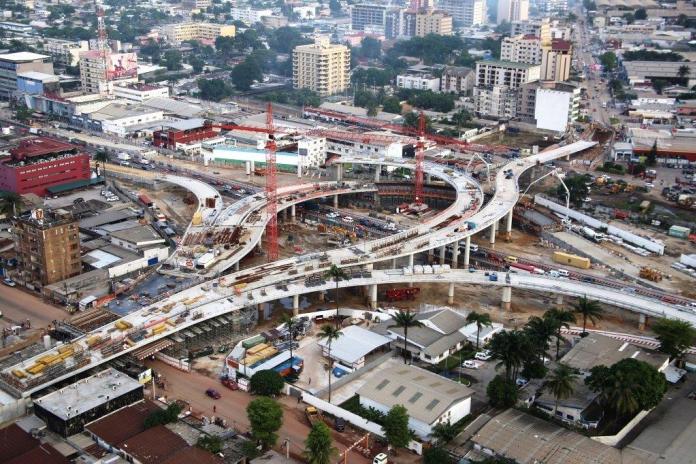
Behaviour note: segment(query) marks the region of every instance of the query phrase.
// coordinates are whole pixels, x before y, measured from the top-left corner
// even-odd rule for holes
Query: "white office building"
[[[456,25],[467,27],[478,26],[486,24],[486,4],[485,0],[440,0],[437,4],[438,9],[446,12],[451,15]]]
[[[501,60],[522,63],[537,64],[541,64],[542,58],[541,42],[539,37],[532,35],[517,35],[510,37],[505,37],[501,44]]]
[[[430,90],[436,92],[440,90],[440,78],[429,75],[397,75],[397,86],[400,88],[422,90]]]
[[[570,124],[577,119],[579,111],[580,95],[580,88],[572,86],[559,86],[556,88],[537,88],[536,93],[535,116],[537,128],[559,132],[565,132]]]
[[[497,17],[497,24],[500,24],[504,22],[521,21],[527,20],[529,16],[529,0],[498,0]]]

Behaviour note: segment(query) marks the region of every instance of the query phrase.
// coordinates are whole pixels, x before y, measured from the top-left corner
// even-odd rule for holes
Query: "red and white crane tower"
[[[266,229],[266,248],[268,262],[278,260],[278,234],[277,211],[277,182],[276,159],[276,149],[275,132],[273,120],[272,104],[268,102],[267,109],[266,128],[267,132],[266,153],[266,186],[267,212],[269,219]]]
[[[108,82],[109,76],[109,72],[110,50],[108,44],[108,40],[104,17],[104,11],[101,0],[95,0],[95,5],[97,20],[97,48],[102,64],[104,73],[103,78],[105,83]]]
[[[425,142],[426,122],[425,117],[423,112],[420,112],[418,120],[417,138],[415,158],[416,164],[414,191],[414,201],[416,205],[421,205],[423,201],[424,167],[423,168],[425,152]]]

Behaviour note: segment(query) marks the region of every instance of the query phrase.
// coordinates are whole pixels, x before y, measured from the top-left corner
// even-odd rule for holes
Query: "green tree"
[[[29,120],[33,117],[33,110],[24,105],[19,105],[15,111],[15,119],[21,122],[25,122]]]
[[[169,423],[175,422],[178,420],[178,416],[181,412],[182,408],[176,403],[170,403],[166,409],[159,409],[150,413],[143,423],[145,428],[149,428]]]
[[[378,112],[378,108],[376,104],[371,104],[367,106],[367,113],[366,113],[368,117],[373,117],[377,116]]]
[[[103,150],[99,150],[94,154],[93,158],[95,162],[96,161],[104,163],[109,161],[109,156],[107,152]]]
[[[285,324],[288,331],[290,344],[289,349],[290,359],[293,360],[293,348],[295,336],[295,332],[300,324],[298,319],[293,315],[283,312],[281,318],[281,323]]]
[[[557,308],[552,308],[544,313],[544,318],[548,320],[555,330],[556,344],[556,360],[558,360],[560,356],[560,343],[562,338],[561,331],[563,327],[568,328],[570,323],[574,323],[576,320],[575,316],[572,312]]]
[[[432,429],[431,437],[438,446],[443,446],[448,443],[452,441],[459,433],[459,428],[453,424],[451,424],[448,422],[443,422],[435,425]]]
[[[220,36],[215,39],[215,48],[224,58],[228,58],[232,56],[236,53],[235,41],[234,37]]]
[[[168,71],[174,71],[179,70],[183,68],[182,63],[182,57],[181,53],[177,50],[167,50],[164,55],[164,64]]]
[[[404,119],[403,126],[414,129],[418,128],[419,124],[419,114],[415,112],[411,111],[404,115]],[[430,118],[426,116],[425,118],[426,122],[426,133],[432,132],[432,122]]]
[[[278,437],[276,433],[282,425],[283,413],[282,408],[279,403],[270,398],[262,396],[254,399],[249,404],[246,409],[251,428],[251,436],[266,449],[274,445],[277,441]]]
[[[400,310],[393,316],[394,327],[403,328],[404,334],[403,340],[404,340],[403,352],[404,364],[408,362],[407,358],[410,357],[410,353],[407,349],[408,343],[408,329],[411,327],[418,327],[422,325],[417,319],[415,313],[407,309],[406,311]]]
[[[576,206],[581,204],[587,196],[588,190],[586,184],[588,181],[587,175],[577,175],[567,176],[564,180],[570,194],[570,203],[576,205]],[[561,185],[559,185],[556,190],[556,196],[565,202],[567,194],[565,188]]]
[[[223,448],[223,444],[222,439],[218,436],[214,436],[205,434],[201,434],[198,439],[196,445],[200,448],[204,449],[213,454],[216,454],[221,452]]]
[[[506,378],[501,375],[496,375],[489,383],[486,390],[489,402],[494,408],[499,408],[503,409],[511,407],[516,404],[518,397],[518,389],[515,381]]]
[[[321,340],[325,340],[327,347],[327,353],[329,361],[328,380],[329,378],[328,387],[328,402],[331,403],[332,385],[332,379],[333,361],[331,357],[332,345],[333,342],[342,336],[342,332],[335,326],[328,324],[324,324],[321,329],[317,337]]]
[[[689,322],[673,319],[662,318],[657,320],[651,327],[655,333],[660,344],[659,350],[664,353],[669,355],[673,359],[681,359],[686,351],[696,343],[696,330]]]
[[[347,276],[343,269],[333,263],[330,268],[326,273],[326,277],[331,278],[335,283],[335,292],[336,314],[336,326],[338,327],[340,323],[340,318],[338,313],[339,309],[339,284],[340,280],[346,279]]]
[[[555,332],[555,328],[551,321],[546,318],[541,318],[536,316],[532,316],[528,320],[524,328],[524,331],[533,349],[535,355],[542,360],[547,354],[551,340]]]
[[[457,127],[459,129],[472,119],[471,115],[466,109],[462,109],[456,113],[451,117],[452,121]]]
[[[263,74],[261,68],[256,60],[247,58],[245,61],[235,66],[232,71],[230,76],[233,84],[238,90],[245,91],[249,90],[254,82],[263,78]]]
[[[634,14],[634,18],[637,20],[643,20],[647,19],[647,13],[645,8],[638,8],[635,12]]]
[[[454,462],[452,458],[448,452],[443,448],[438,446],[434,446],[423,451],[423,464],[451,464]]]
[[[559,363],[555,370],[553,371],[544,388],[552,394],[555,400],[555,404],[554,415],[558,408],[559,401],[570,397],[574,392],[575,381],[578,377],[578,375],[575,371],[565,364]]]
[[[610,72],[615,70],[618,65],[618,61],[616,56],[614,52],[609,51],[602,54],[599,58],[600,62],[605,69]]]
[[[250,390],[252,394],[267,396],[277,396],[282,390],[284,385],[284,381],[281,375],[276,371],[268,369],[269,370],[261,370],[253,374],[250,380]]]
[[[690,67],[687,65],[681,65],[678,70],[678,75],[679,77],[683,82],[685,86],[688,82],[688,77],[690,73]]]
[[[401,105],[400,100],[396,97],[389,97],[384,100],[382,110],[385,112],[395,114],[401,114]]]
[[[189,58],[189,64],[192,66],[194,73],[199,74],[203,71],[205,65],[205,61],[197,56],[193,56]]]
[[[409,429],[409,418],[407,409],[402,405],[394,405],[383,419],[382,429],[385,435],[387,441],[393,448],[403,448],[407,446],[411,440],[411,433]]]
[[[505,379],[512,381],[514,383],[518,373],[530,348],[530,344],[524,332],[517,330],[510,330],[496,333],[491,338],[489,345],[489,349],[493,359],[499,361],[497,367],[504,367],[505,371]]]
[[[657,162],[657,153],[658,149],[657,144],[657,140],[655,140],[646,158],[646,165],[651,166],[655,166]]]
[[[592,368],[589,375],[584,381],[592,391],[599,393],[599,400],[606,408],[621,416],[631,415],[643,410],[647,410],[657,406],[662,399],[667,388],[665,376],[648,363],[631,358],[622,360],[610,367],[600,365]]]
[[[7,191],[0,193],[0,197],[3,201],[2,206],[2,213],[9,217],[12,216],[17,216],[18,212],[21,212],[23,202],[22,198],[18,193],[12,192]]]
[[[359,53],[360,56],[365,58],[372,59],[376,59],[380,58],[381,54],[381,42],[375,38],[369,37],[365,37],[361,42]]]
[[[296,46],[311,43],[311,40],[304,38],[299,29],[293,27],[285,26],[273,30],[269,39],[269,44],[270,48],[278,53],[284,53],[286,54],[291,53]]]
[[[323,422],[315,422],[305,441],[305,457],[308,464],[330,464],[338,453],[338,450],[332,446],[332,439],[329,427]]]
[[[341,9],[341,5],[339,1],[340,0],[330,0],[329,2],[329,6],[331,13],[333,17],[338,16],[340,16],[342,12]]]
[[[476,346],[476,350],[478,350],[479,346],[480,332],[483,327],[490,327],[492,324],[492,322],[489,314],[485,313],[478,313],[473,311],[468,314],[466,319],[468,323],[475,323],[477,328]]]
[[[594,324],[603,317],[603,310],[599,302],[595,300],[590,300],[585,296],[578,298],[578,302],[573,307],[574,311],[582,316],[583,322],[583,330],[582,335],[583,337],[587,335],[586,328],[587,321],[588,319]]]
[[[205,100],[215,101],[219,101],[231,95],[232,92],[229,86],[221,79],[199,79],[197,82],[200,92],[200,97]]]

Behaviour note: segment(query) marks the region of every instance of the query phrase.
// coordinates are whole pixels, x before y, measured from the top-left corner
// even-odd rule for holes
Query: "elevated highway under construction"
[[[642,295],[628,294],[601,281],[591,283],[540,275],[500,274],[493,278],[484,271],[469,270],[471,236],[488,230],[491,243],[495,241],[499,220],[508,234],[512,228],[512,210],[520,195],[518,179],[527,169],[561,158],[567,158],[594,146],[595,142],[580,141],[511,162],[500,168],[491,181],[494,190],[491,199],[484,204],[481,188],[468,173],[437,164],[425,164],[426,173],[445,180],[456,189],[457,199],[447,208],[418,226],[381,239],[368,242],[362,248],[351,247],[293,257],[230,273],[190,288],[94,330],[66,344],[25,360],[0,372],[3,388],[18,397],[26,397],[51,385],[176,333],[181,330],[220,315],[283,298],[292,298],[295,312],[299,309],[299,295],[332,289],[337,284],[322,277],[332,265],[344,268],[353,278],[337,282],[339,287],[367,286],[370,306],[378,306],[378,285],[425,283],[440,283],[447,286],[449,300],[454,299],[455,283],[501,287],[503,307],[510,302],[515,288],[572,296],[585,296],[647,316],[676,318],[696,323],[696,314],[682,310],[690,301],[680,297],[667,301],[659,294]],[[442,266],[421,272],[414,262],[414,255],[433,250],[443,261],[447,246],[454,243],[453,250],[459,250],[460,241],[464,243],[463,260],[459,260],[458,251],[454,251],[453,268]],[[412,166],[408,161],[352,157],[341,161],[356,164]],[[406,261],[395,269],[375,270],[374,263]],[[290,207],[307,199],[301,197],[288,201]],[[337,195],[332,191],[323,191],[317,195]],[[343,181],[338,168],[338,183]],[[263,210],[263,200],[257,206]],[[218,213],[216,221],[225,215]]]

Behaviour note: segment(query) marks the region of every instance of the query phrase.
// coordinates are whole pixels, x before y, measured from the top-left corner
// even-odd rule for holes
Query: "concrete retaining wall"
[[[641,411],[629,422],[615,435],[607,436],[600,436],[590,437],[594,440],[609,446],[617,446],[620,441],[636,426],[648,415],[650,411]]]

